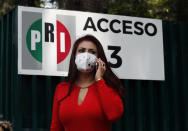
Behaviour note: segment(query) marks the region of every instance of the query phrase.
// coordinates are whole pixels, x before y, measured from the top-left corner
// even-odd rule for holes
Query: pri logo
[[[57,64],[61,63],[68,55],[71,47],[71,38],[68,30],[67,29],[60,21],[56,20],[56,29],[56,34],[54,34],[54,28],[55,24],[51,23],[44,22],[44,32],[42,32],[42,19],[39,19],[32,23],[27,32],[26,37],[26,42],[27,48],[34,59],[41,63],[43,62],[42,51],[43,38],[42,37],[44,34],[44,42],[54,42],[54,35],[58,35],[56,36],[57,40],[56,39],[57,43],[55,43],[57,46]]]

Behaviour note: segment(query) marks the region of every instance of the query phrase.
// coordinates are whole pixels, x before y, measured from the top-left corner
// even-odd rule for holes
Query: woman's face
[[[81,53],[83,53],[87,52],[96,56],[97,58],[98,55],[97,48],[95,44],[93,42],[89,41],[82,41],[78,46],[77,50],[76,51],[76,56]],[[86,69],[88,70],[83,70],[80,72],[84,73],[88,73],[92,72],[92,69]]]
[[[96,56],[97,57],[98,56],[97,47],[96,46],[93,42],[89,41],[82,41],[79,45],[76,51],[76,55],[80,53],[82,53],[87,52],[92,54]]]

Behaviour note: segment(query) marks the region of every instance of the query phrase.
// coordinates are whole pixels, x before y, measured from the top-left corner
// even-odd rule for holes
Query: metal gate
[[[121,80],[127,92],[125,107],[125,111],[120,120],[112,124],[112,130],[115,131],[188,131],[188,57],[188,26],[181,23],[174,24],[169,22],[163,22],[164,53],[165,61],[165,81],[129,80]],[[37,76],[25,75],[18,75],[17,68],[17,53],[18,55],[17,43],[18,39],[17,34],[17,11],[14,9],[2,17],[0,21],[0,120],[9,120],[13,125],[15,131],[49,131],[51,121],[52,103],[54,91],[56,86],[59,82],[64,80],[64,77]]]

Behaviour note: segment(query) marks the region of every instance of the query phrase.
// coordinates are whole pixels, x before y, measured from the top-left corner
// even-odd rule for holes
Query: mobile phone
[[[98,68],[98,63],[96,61],[96,71]]]

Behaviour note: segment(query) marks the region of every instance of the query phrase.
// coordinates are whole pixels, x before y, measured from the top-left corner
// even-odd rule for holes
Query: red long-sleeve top
[[[123,102],[121,98],[119,97],[118,93],[114,91],[114,89],[110,87],[105,83],[104,79],[102,79],[88,86],[88,91],[84,99],[80,105],[78,105],[78,98],[80,87],[74,84],[73,85],[73,89],[70,95],[61,101],[59,100],[62,98],[67,94],[69,87],[69,83],[67,82],[61,82],[56,88],[53,103],[52,121],[51,126],[51,131],[110,131],[111,129],[111,123],[116,121],[120,118],[124,111]]]

